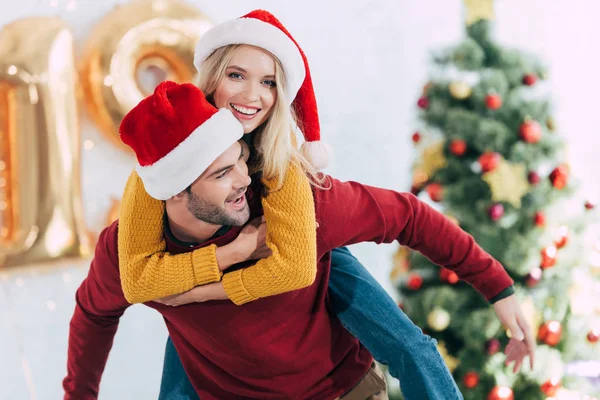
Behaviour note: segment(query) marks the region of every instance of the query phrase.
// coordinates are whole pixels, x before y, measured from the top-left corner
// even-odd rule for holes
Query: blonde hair
[[[295,123],[301,130],[292,108],[286,104],[285,83],[285,77],[283,68],[279,60],[273,54],[269,53],[275,62],[275,75],[277,98],[265,123],[255,130],[255,140],[256,158],[251,168],[253,172],[260,172],[263,179],[275,180],[274,190],[280,189],[286,172],[290,164],[296,165],[304,171],[313,185],[320,187],[324,179],[323,175],[318,173],[315,169],[300,153],[297,147],[297,142],[293,128]],[[224,46],[217,49],[206,59],[194,82],[205,94],[210,100],[225,75],[226,70],[237,49],[243,45],[238,44]]]

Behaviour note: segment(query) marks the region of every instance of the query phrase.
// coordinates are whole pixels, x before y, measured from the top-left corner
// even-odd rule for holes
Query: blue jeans
[[[369,350],[377,361],[388,365],[390,374],[399,380],[403,395],[406,400],[420,400],[424,399],[443,400],[463,399],[436,346],[435,340],[425,334],[408,318],[376,280],[346,247],[333,250],[329,286],[329,297],[331,310],[346,328],[351,333]],[[159,400],[190,400],[198,398],[184,371],[175,349],[169,338],[167,345]]]

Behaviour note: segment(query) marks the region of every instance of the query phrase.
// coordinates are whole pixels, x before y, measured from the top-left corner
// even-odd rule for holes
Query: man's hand
[[[272,253],[266,244],[267,224],[264,216],[255,218],[251,221],[243,228],[238,236],[231,244],[239,249],[242,255],[242,261],[251,260],[256,260],[269,257]]]
[[[499,301],[494,304],[494,310],[500,321],[510,332],[511,339],[505,350],[507,358],[504,364],[508,365],[514,361],[515,363],[513,370],[516,374],[520,368],[526,355],[529,355],[531,369],[534,368],[535,339],[531,330],[522,312],[515,295],[512,295]]]
[[[224,300],[228,298],[223,286],[221,282],[196,287],[186,292],[170,296],[155,300],[158,303],[174,307],[192,303],[209,301],[210,300]]]

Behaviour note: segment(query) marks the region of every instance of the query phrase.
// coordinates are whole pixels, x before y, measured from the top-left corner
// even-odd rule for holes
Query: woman
[[[309,182],[318,186],[320,182],[306,159],[317,165],[320,159],[307,150],[304,157],[296,152],[289,135],[290,111],[297,114],[300,127],[313,150],[317,146],[311,143],[318,138],[318,118],[306,58],[290,35],[272,15],[257,10],[238,20],[226,22],[207,32],[198,45],[196,59],[200,74],[198,85],[212,100],[216,107],[230,109],[242,124],[252,149],[257,171],[261,173],[269,194],[262,200],[266,218],[270,228],[266,240],[272,255],[247,268],[223,275],[222,271],[232,264],[267,255],[265,248],[248,246],[248,242],[257,241],[267,228],[263,225],[250,227],[246,233],[226,247],[199,249],[187,255],[173,256],[164,253],[162,223],[163,205],[155,201],[153,215],[136,215],[136,202],[151,202],[134,173],[128,184],[124,197],[120,225],[119,247],[123,287],[129,302],[139,302],[162,298],[165,304],[178,305],[201,300],[227,298],[239,304],[311,285],[315,272],[315,224]],[[371,352],[377,360],[389,365],[391,374],[399,379],[406,399],[445,399],[462,398],[433,341],[409,320],[363,266],[345,248],[333,251],[329,287],[332,309],[341,321]],[[193,388],[187,384],[174,348],[168,343],[166,355],[162,395],[172,396],[174,391],[194,398]],[[142,225],[153,234],[137,241],[134,234]],[[514,293],[510,287],[494,300],[500,300]],[[149,280],[162,283],[146,293]],[[121,246],[121,235],[128,238],[129,247]],[[172,376],[177,378],[177,388],[172,385]],[[520,362],[517,353],[508,356]],[[244,42],[257,47],[239,46]],[[175,282],[167,286],[162,282]]]

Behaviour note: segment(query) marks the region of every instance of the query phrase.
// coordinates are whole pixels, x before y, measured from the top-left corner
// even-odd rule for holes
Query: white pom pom
[[[304,142],[301,147],[300,151],[302,155],[317,171],[326,168],[329,164],[331,156],[332,150],[330,146],[320,141],[313,141],[309,142]]]

